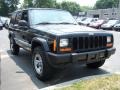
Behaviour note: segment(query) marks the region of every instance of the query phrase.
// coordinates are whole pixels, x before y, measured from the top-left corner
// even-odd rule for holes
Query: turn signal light
[[[54,40],[53,43],[53,51],[56,51],[56,40]]]
[[[109,47],[112,47],[113,45],[114,44],[110,43],[105,46]]]
[[[63,52],[68,52],[72,50],[71,48],[60,48],[60,51]]]

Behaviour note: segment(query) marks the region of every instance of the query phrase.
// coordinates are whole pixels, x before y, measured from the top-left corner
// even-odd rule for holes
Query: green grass
[[[111,76],[107,76],[93,79],[89,80],[82,81],[74,84],[72,86],[59,89],[56,90],[120,90],[120,75],[113,75]]]

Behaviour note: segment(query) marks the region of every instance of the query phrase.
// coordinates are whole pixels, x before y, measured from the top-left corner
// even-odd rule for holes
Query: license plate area
[[[105,52],[103,51],[99,52],[93,53],[88,53],[88,61],[95,61],[99,60],[103,58],[105,58]]]
[[[105,52],[100,52],[99,54],[99,58],[104,58],[105,56]]]

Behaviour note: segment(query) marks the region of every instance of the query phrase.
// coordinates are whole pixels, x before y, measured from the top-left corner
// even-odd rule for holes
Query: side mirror
[[[28,25],[27,21],[23,20],[20,20],[18,23],[19,26],[23,29],[28,29],[29,25]]]
[[[7,19],[4,24],[4,26],[7,30],[9,27],[9,25]]]
[[[0,30],[3,30],[3,26],[0,25]]]

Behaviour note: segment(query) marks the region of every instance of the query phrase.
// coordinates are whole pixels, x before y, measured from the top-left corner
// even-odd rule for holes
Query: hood
[[[120,24],[116,24],[115,27],[120,27]]]
[[[97,26],[101,24],[98,23],[91,23],[90,26]]]
[[[32,28],[38,30],[40,30],[47,33],[58,35],[74,34],[82,33],[85,32],[83,33],[97,32],[95,33],[101,32],[102,34],[103,30],[102,32],[100,31],[89,27],[77,25],[35,25],[30,28]]]
[[[86,25],[90,23],[91,22],[83,21],[82,24]]]
[[[110,24],[104,24],[100,27],[109,27],[107,28],[114,26]]]

